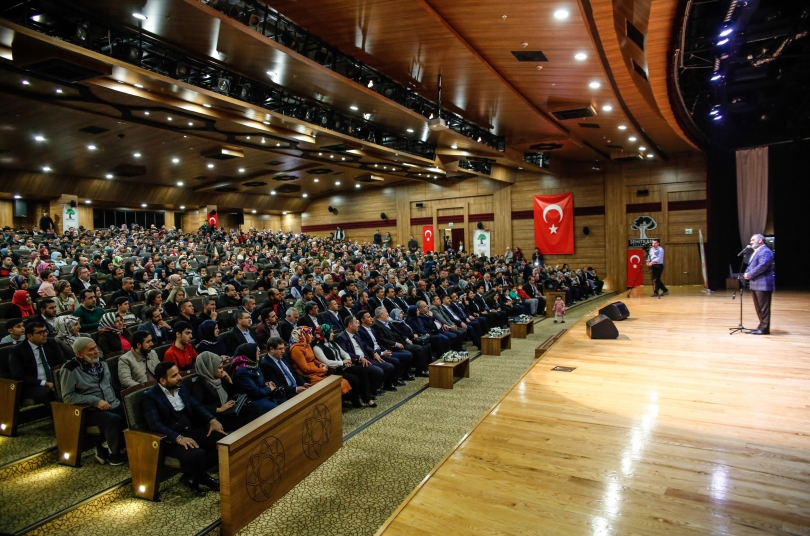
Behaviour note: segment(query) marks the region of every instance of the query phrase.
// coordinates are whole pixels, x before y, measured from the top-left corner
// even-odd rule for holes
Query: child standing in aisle
[[[557,296],[554,304],[554,308],[555,318],[554,323],[557,323],[559,318],[561,317],[561,323],[565,323],[565,310],[566,306],[561,296]]]

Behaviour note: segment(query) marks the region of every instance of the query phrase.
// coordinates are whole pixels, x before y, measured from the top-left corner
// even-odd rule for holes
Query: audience
[[[39,322],[30,322],[25,325],[25,335],[28,342],[15,345],[9,356],[9,365],[11,378],[22,382],[22,398],[34,400],[36,403],[49,405],[55,398],[55,389],[52,368],[64,364],[66,360],[61,347],[54,339],[48,338],[48,332],[46,326]]]
[[[196,351],[191,343],[192,333],[191,325],[184,321],[180,321],[175,323],[173,331],[175,340],[173,345],[167,349],[163,357],[164,362],[172,362],[178,367],[180,371],[187,371],[193,368],[196,359],[198,355]]]
[[[131,350],[120,356],[118,363],[118,377],[123,390],[149,381],[156,381],[155,370],[160,361],[153,347],[152,335],[145,331],[136,331],[132,337],[132,346]]]

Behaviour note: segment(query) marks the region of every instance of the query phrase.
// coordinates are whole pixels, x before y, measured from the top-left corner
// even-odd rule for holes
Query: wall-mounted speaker
[[[479,221],[478,223],[477,221],[477,228],[479,229],[483,229],[484,227],[483,223]]]
[[[333,213],[335,209],[332,206],[328,206],[328,211],[331,213]]]
[[[415,204],[416,209],[417,208],[424,208],[424,203],[419,202]]]
[[[649,189],[638,189],[636,193],[638,197],[644,196],[648,196],[649,194]]]
[[[586,333],[590,339],[617,339],[619,334],[614,322],[606,316],[600,314],[600,315],[586,322]]]
[[[583,229],[583,234],[587,236],[590,234],[590,230],[589,227],[585,226]]]
[[[380,216],[382,220],[386,220],[387,218],[386,214],[384,212],[380,214]]]
[[[77,201],[73,200],[71,200],[70,203],[69,203],[72,208],[75,208],[77,205]]]
[[[629,317],[630,313],[627,307],[623,302],[619,301],[620,302],[615,302],[608,305],[599,310],[599,314],[602,315],[607,316],[610,320],[617,321],[623,320]]]

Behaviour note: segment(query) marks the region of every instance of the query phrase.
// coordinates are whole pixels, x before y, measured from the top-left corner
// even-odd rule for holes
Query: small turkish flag
[[[644,264],[644,251],[640,249],[632,249],[627,251],[627,288],[633,288],[643,284],[643,277],[642,272]]]
[[[434,229],[432,225],[430,226],[423,226],[423,251],[426,253],[434,251]]]
[[[542,196],[534,196],[534,210],[535,244],[543,254],[574,254],[574,236],[573,193]]]

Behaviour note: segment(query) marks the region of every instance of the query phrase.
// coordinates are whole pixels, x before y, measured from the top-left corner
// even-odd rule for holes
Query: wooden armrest
[[[23,382],[6,378],[0,378],[0,436],[15,436],[19,415],[19,411],[22,400],[22,388]]]
[[[137,497],[153,501],[158,499],[158,480],[159,468],[162,458],[162,441],[167,435],[153,432],[127,429],[124,433],[133,485],[135,493]]]
[[[82,447],[82,442],[85,430],[85,410],[91,406],[70,404],[62,402],[52,402],[51,406],[54,419],[54,426],[57,444],[58,463],[74,467],[79,466],[81,461]]]

